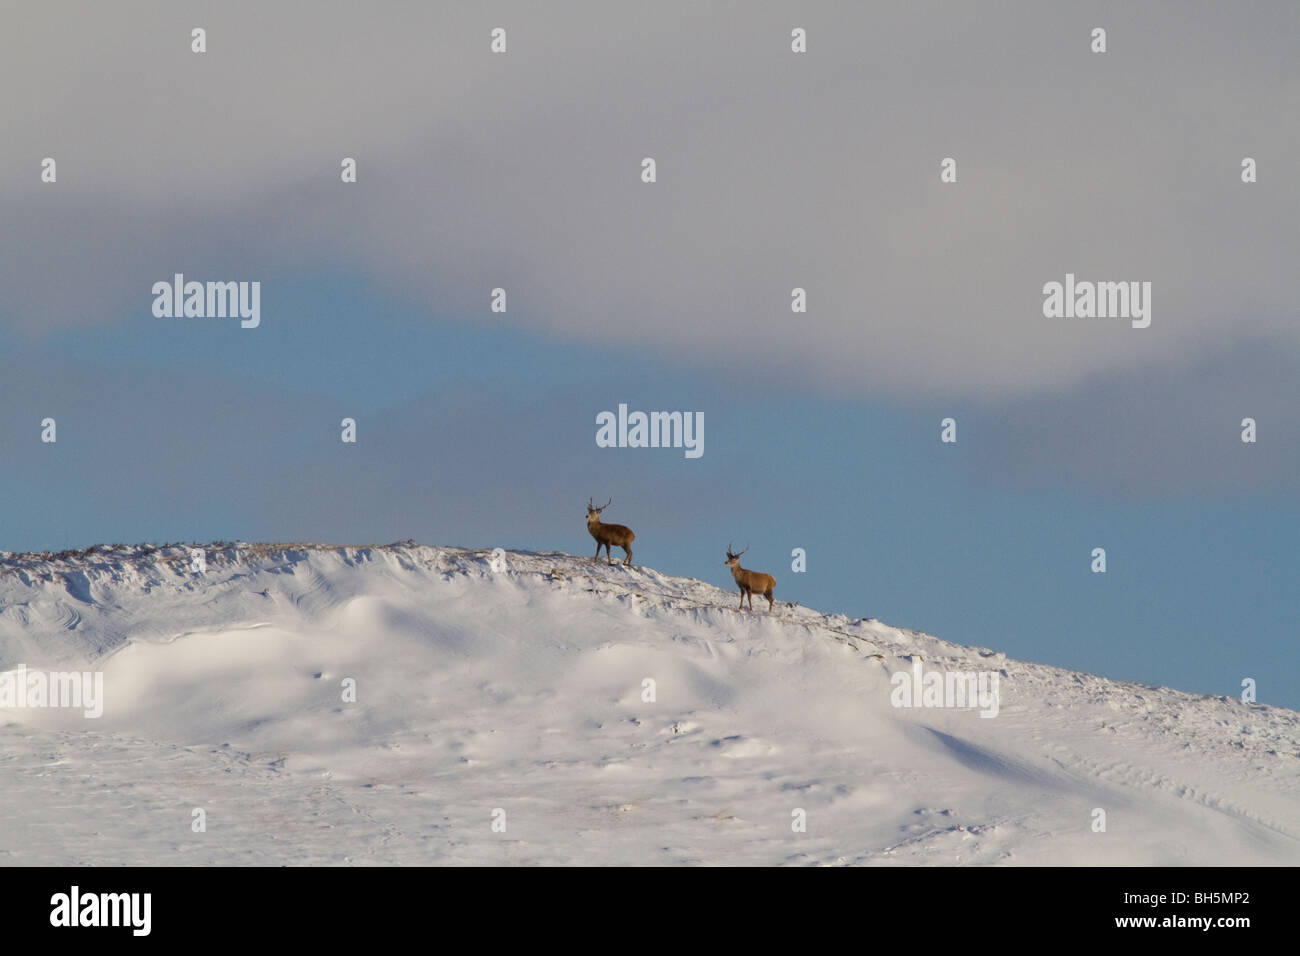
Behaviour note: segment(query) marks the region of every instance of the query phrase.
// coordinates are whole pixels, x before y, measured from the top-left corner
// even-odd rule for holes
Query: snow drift
[[[611,567],[561,553],[480,552],[405,544],[378,547],[218,544],[205,547],[202,572],[184,547],[109,548],[56,556],[0,554],[0,671],[87,671],[103,674],[103,716],[89,720],[80,709],[30,706],[0,709],[0,862],[23,864],[1300,864],[1300,713],[1028,664],[879,623],[778,604],[774,614],[736,611],[736,592],[642,568]],[[912,706],[911,679],[929,673],[983,676],[997,691],[996,707],[981,707],[976,691],[958,706]]]

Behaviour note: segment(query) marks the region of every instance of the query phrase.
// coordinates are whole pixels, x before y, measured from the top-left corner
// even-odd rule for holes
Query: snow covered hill
[[[219,544],[205,547],[202,573],[183,547],[106,549],[58,556],[0,554],[0,689],[16,687],[18,669],[103,672],[103,714],[89,719],[82,708],[0,708],[0,862],[20,864],[1300,864],[1300,713],[1127,683],[1026,663],[893,627],[778,603],[775,614],[736,611],[737,592],[643,568],[611,567],[561,553],[503,553],[440,548],[406,544],[378,547]],[[902,707],[894,674],[996,675],[996,706]]]

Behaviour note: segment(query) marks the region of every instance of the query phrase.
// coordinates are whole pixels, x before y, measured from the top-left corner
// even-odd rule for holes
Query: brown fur
[[[635,533],[629,528],[623,525],[602,523],[600,519],[600,513],[612,503],[612,499],[597,509],[589,498],[587,524],[589,532],[597,542],[596,553],[592,562],[598,561],[601,547],[604,546],[608,563],[614,563],[610,554],[610,545],[618,546],[626,551],[625,566],[631,566],[632,552],[630,546],[635,538]]]
[[[739,609],[743,609],[748,595],[750,611],[752,611],[752,593],[758,593],[769,600],[769,613],[773,609],[774,603],[773,593],[775,584],[775,578],[768,574],[743,569],[739,563],[739,554],[733,554],[728,547],[726,565],[730,567],[735,581],[739,587],[741,595]]]

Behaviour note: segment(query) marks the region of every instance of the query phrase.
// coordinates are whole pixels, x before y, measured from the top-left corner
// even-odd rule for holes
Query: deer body
[[[739,609],[743,609],[747,595],[751,612],[752,608],[752,593],[758,593],[769,600],[769,613],[774,605],[773,593],[775,582],[774,577],[768,574],[747,570],[739,565],[739,556],[747,551],[748,547],[738,554],[733,554],[729,546],[725,564],[731,568],[734,579],[740,589],[740,602]]]
[[[630,566],[632,552],[630,546],[636,535],[630,528],[622,525],[600,522],[600,513],[612,503],[612,499],[604,506],[596,507],[589,498],[587,520],[588,531],[597,542],[596,552],[592,562],[598,561],[601,548],[604,546],[608,562],[613,564],[610,552],[610,545],[618,546],[626,551],[625,566]]]

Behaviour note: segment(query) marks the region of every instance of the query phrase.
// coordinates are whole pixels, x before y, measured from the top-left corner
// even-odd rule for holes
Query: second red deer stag
[[[744,609],[745,597],[749,596],[749,605],[752,612],[752,593],[758,593],[769,600],[769,613],[772,609],[774,602],[773,595],[775,580],[773,576],[744,569],[739,565],[739,557],[748,550],[748,546],[738,554],[733,554],[729,543],[725,564],[731,568],[734,579],[740,589],[741,594],[740,609]]]
[[[605,506],[596,507],[589,497],[587,519],[588,530],[597,543],[596,553],[592,562],[598,561],[601,547],[604,546],[609,563],[614,563],[610,554],[610,545],[619,546],[626,552],[626,558],[623,564],[630,567],[632,552],[630,546],[636,535],[629,527],[617,524],[608,524],[600,522],[600,515],[612,502],[612,497]]]

